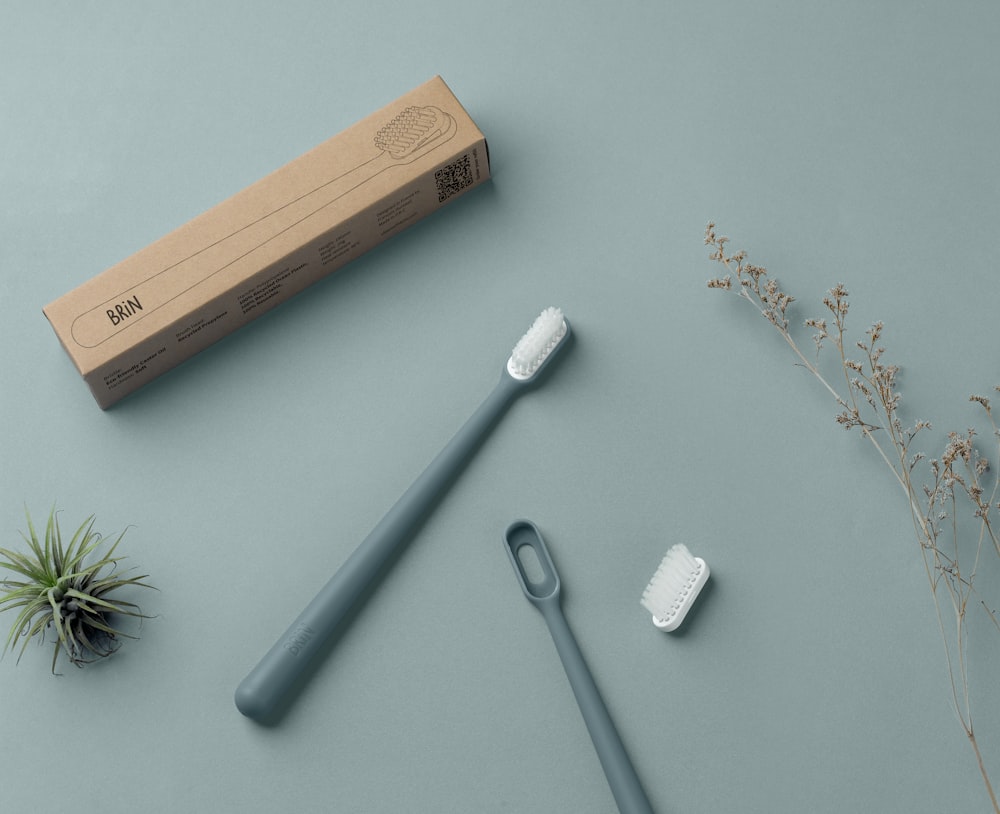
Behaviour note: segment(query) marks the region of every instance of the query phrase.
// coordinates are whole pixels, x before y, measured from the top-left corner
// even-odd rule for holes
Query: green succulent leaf
[[[0,573],[0,610],[19,610],[1,654],[16,649],[18,662],[32,639],[44,639],[50,629],[55,635],[52,669],[53,674],[61,651],[73,665],[79,666],[116,653],[122,638],[137,638],[117,628],[116,617],[147,618],[137,604],[111,595],[125,588],[154,588],[146,580],[148,575],[136,575],[118,571],[119,563],[126,557],[114,555],[126,532],[109,543],[94,529],[95,516],[88,517],[64,544],[55,509],[50,512],[42,538],[26,510],[27,532],[20,535],[27,545],[27,553],[0,547],[0,567],[16,578],[6,578]],[[102,544],[107,547],[103,554],[97,553]]]

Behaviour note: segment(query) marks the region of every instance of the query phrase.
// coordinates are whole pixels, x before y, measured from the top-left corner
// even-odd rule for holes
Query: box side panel
[[[449,158],[445,163],[386,196],[349,220],[337,223],[325,233],[271,265],[243,279],[228,291],[188,311],[181,319],[92,372],[84,375],[99,405],[107,407],[229,334],[328,276],[398,232],[432,214],[456,198],[488,179],[484,142],[480,140]]]
[[[325,276],[489,178],[489,164],[485,138],[440,78],[436,78],[253,186],[43,308],[62,344],[104,407]]]

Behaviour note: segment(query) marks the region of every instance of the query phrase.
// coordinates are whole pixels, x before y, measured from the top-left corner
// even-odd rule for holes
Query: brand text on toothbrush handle
[[[293,655],[299,655],[304,647],[313,637],[315,633],[312,629],[306,626],[301,625],[292,630],[283,643],[283,648]]]

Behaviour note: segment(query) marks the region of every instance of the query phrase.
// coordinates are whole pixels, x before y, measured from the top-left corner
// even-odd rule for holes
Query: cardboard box
[[[489,163],[485,138],[441,78],[435,78],[46,306],[42,311],[103,409],[410,225],[488,179]]]

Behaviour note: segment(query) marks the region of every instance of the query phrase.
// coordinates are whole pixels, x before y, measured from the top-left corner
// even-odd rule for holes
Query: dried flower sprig
[[[103,537],[93,530],[94,516],[84,521],[67,544],[63,542],[57,515],[54,509],[50,514],[43,538],[39,536],[27,514],[28,534],[21,533],[28,546],[28,554],[0,548],[0,566],[19,578],[0,578],[0,586],[5,592],[0,598],[0,610],[21,609],[8,635],[3,654],[7,652],[18,638],[23,638],[18,661],[32,638],[44,639],[46,631],[54,628],[55,636],[52,669],[54,674],[59,653],[63,652],[71,664],[80,667],[94,660],[112,655],[120,645],[121,637],[136,638],[115,627],[114,616],[146,618],[135,603],[112,598],[112,594],[128,586],[152,588],[144,581],[148,575],[133,576],[117,573],[118,563],[125,558],[114,554],[125,533],[118,536],[103,555],[96,555]],[[94,554],[94,561],[86,562]]]
[[[999,632],[1000,624],[993,606],[980,596],[975,580],[983,552],[990,548],[1000,556],[1000,539],[991,513],[999,508],[1000,479],[987,484],[990,462],[975,446],[976,430],[949,433],[940,457],[928,460],[922,452],[912,450],[914,441],[932,428],[930,423],[920,419],[907,426],[900,414],[901,395],[897,388],[898,366],[885,362],[884,323],[876,322],[853,345],[848,338],[846,324],[850,308],[848,291],[842,283],[834,286],[823,300],[827,316],[805,319],[803,325],[814,330],[815,360],[805,354],[791,333],[788,308],[795,301],[763,267],[748,263],[746,251],[728,252],[729,238],[717,234],[714,223],[707,224],[704,243],[712,247],[710,259],[721,264],[727,273],[708,282],[710,288],[734,292],[755,307],[779,333],[799,361],[824,387],[838,405],[835,421],[846,430],[858,430],[871,444],[903,490],[931,588],[950,675],[952,700],[962,727],[972,748],[994,812],[1000,813],[1000,809],[974,729],[969,686],[967,616],[970,607],[980,607]],[[822,373],[817,360],[829,343],[835,348],[842,383],[835,387]],[[988,398],[976,395],[969,397],[985,411],[995,442],[1000,444],[1000,434]],[[960,521],[959,504],[967,503],[978,527],[971,535]],[[945,623],[948,608],[954,623]]]

